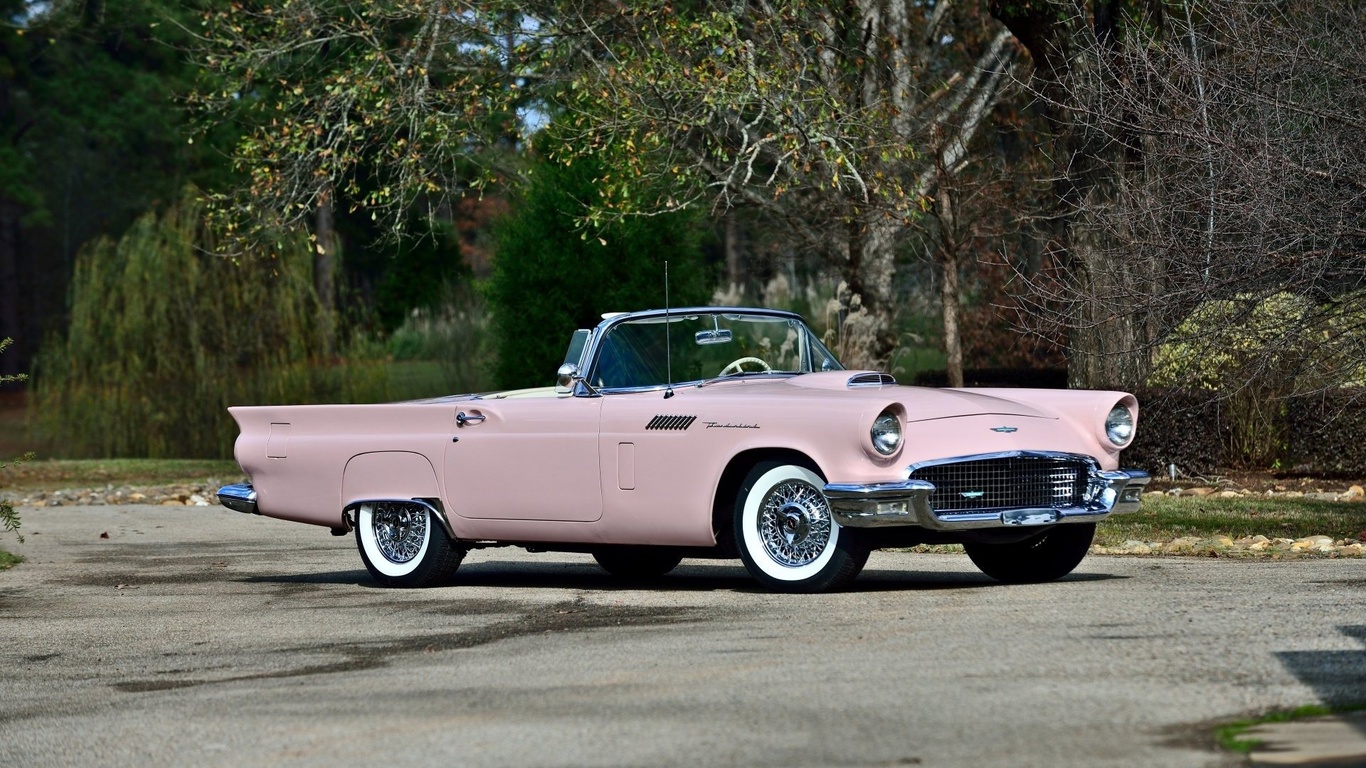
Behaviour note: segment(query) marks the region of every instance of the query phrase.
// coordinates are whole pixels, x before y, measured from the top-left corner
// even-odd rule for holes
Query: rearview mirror
[[[695,333],[695,342],[699,345],[708,345],[723,344],[731,342],[733,338],[732,331],[727,329],[716,329],[699,331]]]

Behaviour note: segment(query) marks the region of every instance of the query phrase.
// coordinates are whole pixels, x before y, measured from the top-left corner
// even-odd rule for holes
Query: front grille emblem
[[[961,492],[960,495],[964,498],[971,499],[975,499],[983,497],[985,495],[984,491],[970,491],[968,492]]]
[[[999,427],[991,428],[991,431],[999,433],[1003,433],[1008,434],[1013,433],[1018,431],[1018,427],[1008,426],[1003,426]]]

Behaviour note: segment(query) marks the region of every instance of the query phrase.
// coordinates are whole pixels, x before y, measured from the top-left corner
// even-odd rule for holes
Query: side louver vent
[[[696,416],[669,415],[658,415],[649,422],[646,427],[647,430],[687,430],[696,419]]]
[[[850,388],[894,386],[897,383],[894,377],[886,373],[869,373],[865,372],[854,375],[848,380],[847,385]]]

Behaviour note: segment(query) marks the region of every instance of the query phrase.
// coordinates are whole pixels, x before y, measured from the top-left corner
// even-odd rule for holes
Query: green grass
[[[0,548],[0,572],[16,566],[24,561],[23,557],[15,555]]]
[[[1366,710],[1366,702],[1342,706],[1308,705],[1289,710],[1276,711],[1259,718],[1242,720],[1219,727],[1214,733],[1221,747],[1242,754],[1247,754],[1263,745],[1262,740],[1242,738],[1242,734],[1250,729],[1263,724],[1288,722],[1293,720],[1354,712]]]
[[[89,488],[110,485],[166,485],[200,483],[208,479],[230,482],[242,477],[241,470],[234,460],[99,459],[83,460],[50,459],[33,461],[11,466],[0,472],[0,487],[21,490],[49,490],[73,487]]]
[[[1266,499],[1176,498],[1153,494],[1144,496],[1142,510],[1137,513],[1114,516],[1098,525],[1096,543],[1105,546],[1116,546],[1127,540],[1167,541],[1180,537],[1206,538],[1221,535],[1237,538],[1261,534],[1269,537],[1298,538],[1313,535],[1325,535],[1337,539],[1356,539],[1366,528],[1366,503],[1272,498]]]

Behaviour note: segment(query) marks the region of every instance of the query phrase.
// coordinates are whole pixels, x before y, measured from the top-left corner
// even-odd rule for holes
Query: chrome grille
[[[932,482],[936,489],[930,496],[930,507],[937,512],[947,512],[1017,508],[1058,508],[1082,505],[1087,488],[1089,472],[1086,462],[1067,458],[1014,456],[1010,457],[973,460],[923,467],[911,473],[910,478]]]

